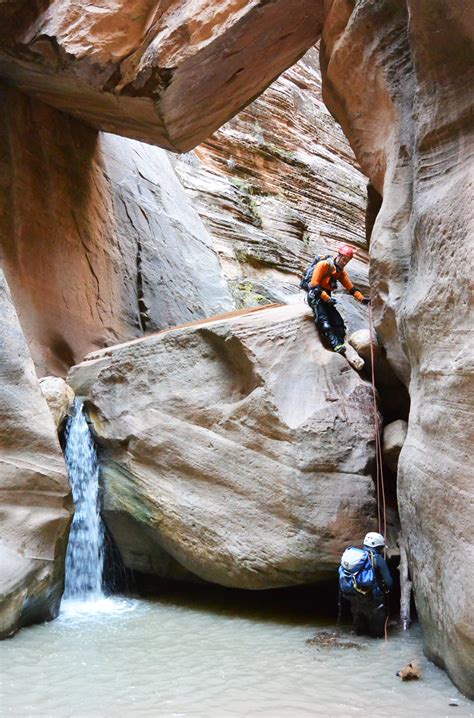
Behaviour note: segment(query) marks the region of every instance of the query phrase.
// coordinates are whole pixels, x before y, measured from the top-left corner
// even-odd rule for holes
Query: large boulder
[[[361,165],[381,199],[370,242],[371,262],[370,273],[376,329],[390,362],[409,389],[411,404],[407,435],[398,464],[398,493],[402,531],[407,542],[418,612],[424,629],[425,651],[431,659],[446,668],[458,687],[474,696],[474,617],[473,470],[471,446],[474,440],[473,355],[471,294],[473,209],[472,196],[472,169],[467,148],[473,145],[472,101],[473,69],[472,65],[474,24],[472,3],[462,0],[416,0],[344,3],[327,2],[327,15],[322,44],[323,94],[331,111],[341,123]]]
[[[39,375],[63,375],[89,351],[157,330],[232,309],[234,305],[206,227],[188,199],[171,166],[166,151],[127,139],[103,134],[11,88],[4,87],[4,101],[0,106],[0,213],[3,221],[0,242],[3,268]]]
[[[43,4],[17,1],[0,3],[0,73],[23,90],[97,128],[181,151],[194,147],[250,101],[317,41],[322,28],[323,0],[306,0],[227,0],[218,3],[208,0],[125,0],[72,3],[66,0]]]
[[[228,586],[257,589],[305,583],[333,577],[343,547],[363,539],[364,533],[375,525],[374,487],[371,476],[374,455],[371,389],[341,356],[322,348],[309,311],[304,305],[291,305],[231,314],[167,331],[92,354],[71,370],[68,380],[78,395],[84,395],[101,449],[105,519],[128,568],[168,576],[167,554],[172,557],[171,573],[176,577],[178,565],[204,580]]]
[[[406,438],[407,430],[407,422],[401,420],[397,420],[385,426],[383,432],[383,459],[390,470],[396,474],[398,465],[399,456]]]
[[[2,529],[0,543],[0,638],[11,635],[22,625],[52,618],[57,614],[63,586],[65,552],[72,506],[65,466],[52,416],[38,384],[31,359],[3,275],[0,270],[0,308],[2,319],[0,327],[0,415],[1,433],[0,456],[0,520]]]

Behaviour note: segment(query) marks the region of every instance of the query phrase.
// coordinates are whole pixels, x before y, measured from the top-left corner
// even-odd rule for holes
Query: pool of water
[[[23,629],[12,639],[1,644],[0,715],[18,718],[110,718],[182,716],[228,718],[247,716],[275,718],[312,716],[441,717],[474,716],[474,705],[456,690],[444,673],[422,657],[419,628],[415,627],[408,632],[391,634],[387,642],[355,637],[348,626],[340,629],[340,642],[355,642],[353,647],[321,647],[307,642],[313,635],[336,628],[297,612],[286,614],[253,605],[239,610],[219,601],[195,600],[164,595],[159,601],[113,598],[87,604],[63,603],[62,615],[53,622]],[[412,659],[419,658],[423,673],[422,680],[404,684],[395,673]],[[455,699],[458,706],[448,705]]]

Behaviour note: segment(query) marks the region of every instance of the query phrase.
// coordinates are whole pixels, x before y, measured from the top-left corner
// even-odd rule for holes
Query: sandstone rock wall
[[[65,551],[72,506],[65,467],[52,416],[39,387],[31,358],[16,315],[4,277],[0,270],[0,308],[2,320],[0,326],[0,421],[1,427],[0,452],[0,638],[11,635],[20,625],[53,618],[57,613],[62,592]]]
[[[89,350],[141,335],[144,331],[168,327],[234,307],[208,233],[195,210],[191,207],[164,151],[130,140],[98,133],[85,125],[14,90],[4,87],[0,116],[0,205],[2,217],[0,244],[2,263],[10,284],[14,301],[39,373],[63,374]]]
[[[373,189],[367,222],[371,235],[371,283],[379,335],[400,378],[409,386],[412,404],[407,436],[399,461],[399,495],[403,530],[407,537],[419,612],[424,626],[427,654],[445,667],[462,690],[472,691],[473,622],[471,604],[474,565],[471,527],[472,475],[466,450],[472,433],[472,349],[469,343],[470,271],[459,270],[472,264],[471,246],[465,241],[472,233],[472,178],[468,162],[472,148],[472,75],[467,62],[472,55],[473,6],[468,0],[355,0],[326,0],[322,54],[324,100],[339,120]],[[318,38],[323,3],[306,0],[260,2],[229,0],[224,5],[200,1],[182,0],[159,5],[136,2],[128,14],[123,3],[81,6],[57,0],[46,7],[19,1],[0,4],[1,32],[0,73],[21,88],[98,126],[181,150],[190,149],[244,105]],[[28,252],[13,250],[6,267],[20,265]],[[67,347],[56,353],[60,367],[75,355]],[[255,215],[252,194],[241,192],[249,216]],[[45,206],[52,195],[46,186],[37,190]],[[93,154],[96,134],[85,139],[86,152]],[[108,294],[114,299],[119,293],[110,279]],[[34,317],[34,300],[21,315]],[[96,183],[90,174],[82,198]],[[15,233],[21,234],[22,219],[15,219]],[[89,289],[90,314],[96,293]],[[22,277],[28,285],[32,275],[30,271]],[[45,321],[38,314],[34,323]]]
[[[332,577],[343,548],[375,525],[374,485],[370,474],[374,457],[371,387],[341,357],[321,347],[308,308],[295,305],[251,311],[168,331],[90,355],[70,372],[68,381],[86,400],[102,451],[105,517],[127,567],[147,573],[179,577],[177,566],[205,580],[228,586],[257,589],[300,584]]]
[[[473,56],[473,4],[459,0],[452,2],[420,0],[371,2],[359,0],[354,4],[329,2],[322,49],[325,100],[342,125],[363,168],[383,199],[371,236],[371,284],[375,298],[377,328],[391,362],[410,389],[411,407],[407,437],[398,462],[399,506],[403,531],[407,539],[418,610],[423,625],[426,654],[445,668],[461,689],[472,695],[474,683],[474,622],[472,596],[474,589],[474,550],[472,529],[473,475],[471,447],[474,437],[473,408],[471,286],[473,216],[472,211],[472,163],[473,138],[472,105],[473,69],[467,59]]]
[[[256,100],[192,152],[178,157],[175,164],[178,174],[211,234],[236,300],[241,306],[272,301],[290,301],[298,289],[299,275],[316,253],[334,252],[339,243],[346,242],[358,249],[357,259],[351,263],[351,273],[358,284],[367,289],[367,259],[364,223],[366,199],[366,181],[358,169],[351,150],[340,128],[329,114],[322,101],[318,50],[312,47],[298,63],[287,71]]]
[[[127,0],[72,3],[65,0],[29,4],[18,0],[0,4],[0,74],[25,91],[99,129],[154,143],[170,149],[186,150],[195,146],[255,97],[285,69],[291,65],[318,39],[322,24],[323,4],[322,0],[227,0],[217,3],[212,0]]]

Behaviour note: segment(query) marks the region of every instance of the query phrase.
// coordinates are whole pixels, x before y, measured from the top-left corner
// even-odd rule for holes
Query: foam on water
[[[86,601],[81,600],[67,599],[63,600],[61,606],[61,612],[58,620],[65,622],[75,619],[87,619],[96,618],[100,615],[105,616],[114,616],[134,610],[135,606],[135,601],[119,597],[104,597],[96,599],[90,599]]]

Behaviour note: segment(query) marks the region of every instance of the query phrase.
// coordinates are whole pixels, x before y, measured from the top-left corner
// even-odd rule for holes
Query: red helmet
[[[352,259],[354,252],[352,248],[347,245],[341,245],[338,249],[338,254],[348,257],[350,259]]]

